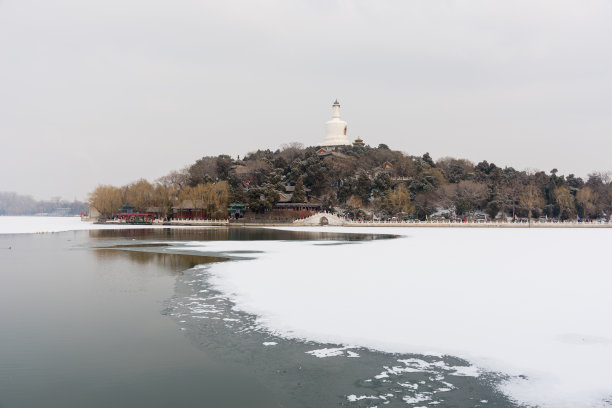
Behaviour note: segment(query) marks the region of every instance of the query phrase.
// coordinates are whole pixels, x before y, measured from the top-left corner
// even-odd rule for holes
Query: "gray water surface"
[[[309,352],[343,345],[325,345],[278,338],[258,328],[254,316],[234,311],[232,304],[207,284],[208,266],[227,260],[228,254],[197,255],[172,253],[186,241],[209,240],[297,240],[346,241],[390,238],[371,234],[333,234],[239,228],[219,229],[162,229],[81,231],[46,234],[0,235],[0,407],[331,407],[336,406],[369,407],[378,406],[509,407],[513,404],[495,390],[494,385],[503,378],[495,374],[484,374],[477,378],[458,375],[457,367],[467,367],[469,363],[455,358],[386,354],[357,348],[337,351],[338,356],[319,358]],[[419,372],[417,360],[431,364]]]

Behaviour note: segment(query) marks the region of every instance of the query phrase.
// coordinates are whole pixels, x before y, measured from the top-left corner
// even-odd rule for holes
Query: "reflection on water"
[[[107,249],[103,248],[95,249],[94,254],[99,261],[103,262],[115,259],[123,259],[127,257],[129,260],[140,265],[161,265],[175,273],[180,273],[187,269],[191,268],[197,265],[224,261],[228,258],[209,256],[203,256],[187,254],[162,253],[145,251],[129,250],[130,245],[124,246],[122,251],[122,246],[117,245]],[[138,246],[142,248],[147,246]]]
[[[290,240],[350,241],[359,241],[392,238],[397,236],[389,234],[375,234],[324,232],[289,230],[279,230],[263,228],[222,227],[218,228],[162,228],[140,229],[96,230],[89,230],[90,238],[99,239],[127,238],[138,240],[147,240],[198,241],[202,240],[223,241]]]
[[[412,407],[425,405],[443,407],[513,407],[512,403],[495,391],[494,385],[474,377],[454,375],[468,363],[452,359],[391,355],[363,349],[350,349],[336,356],[318,358],[314,352],[340,347],[279,338],[257,326],[256,317],[235,310],[234,304],[208,284],[210,264],[228,259],[215,253],[206,256],[171,252],[184,241],[221,240],[319,240],[323,244],[337,244],[331,241],[373,240],[393,237],[389,235],[312,232],[249,228],[166,228],[156,229],[83,231],[53,234],[0,237],[0,248],[14,248],[0,253],[0,407],[210,407],[289,408],[342,406],[357,407]]]

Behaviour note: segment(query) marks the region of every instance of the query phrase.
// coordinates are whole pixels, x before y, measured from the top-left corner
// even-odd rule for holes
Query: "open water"
[[[232,304],[207,284],[208,266],[213,262],[239,261],[231,254],[187,254],[177,251],[185,241],[236,240],[245,242],[244,250],[234,255],[248,256],[248,242],[254,240],[327,240],[342,241],[393,238],[368,234],[320,233],[239,228],[219,229],[159,229],[79,231],[43,234],[0,235],[0,408],[19,407],[335,407],[412,407],[421,406],[454,407],[513,407],[513,403],[496,391],[495,384],[504,378],[493,373],[472,376],[473,369],[467,362],[448,356],[395,355],[331,344],[319,344],[278,338],[258,328],[254,316],[235,311]]]

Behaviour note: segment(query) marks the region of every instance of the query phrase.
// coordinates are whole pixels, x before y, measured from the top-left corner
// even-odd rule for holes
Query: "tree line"
[[[141,180],[122,187],[100,186],[90,195],[90,204],[107,216],[115,215],[122,205],[129,204],[142,211],[152,207],[160,208],[169,215],[172,207],[186,200],[199,203],[209,209],[210,218],[223,216],[229,202],[246,203],[252,212],[263,213],[272,209],[288,186],[293,186],[293,202],[319,202],[322,209],[339,212],[353,218],[391,218],[470,217],[486,213],[491,219],[502,216],[516,218],[543,217],[565,219],[610,217],[612,213],[612,187],[610,173],[594,172],[585,180],[572,174],[564,177],[554,168],[550,172],[500,167],[486,161],[475,163],[468,160],[447,157],[434,161],[428,153],[418,157],[393,150],[383,144],[377,147],[363,146],[344,146],[328,152],[320,152],[316,148],[294,143],[275,150],[258,150],[235,159],[227,155],[205,156],[181,170],[172,172],[152,183]]]
[[[37,200],[28,195],[21,195],[14,192],[0,192],[0,215],[10,216],[35,215],[39,214],[50,215],[78,215],[87,211],[87,204],[78,200],[70,201],[64,200],[59,197],[54,197],[49,200]]]
[[[220,219],[226,217],[229,200],[229,191],[228,184],[224,181],[209,182],[192,185],[170,182],[165,177],[153,183],[143,179],[118,188],[111,185],[100,185],[89,195],[89,204],[97,210],[103,217],[112,218],[119,214],[122,208],[129,206],[132,210],[140,213],[155,212],[165,217],[172,217],[172,207],[180,207],[189,201],[190,208],[195,208],[205,210],[210,218]]]

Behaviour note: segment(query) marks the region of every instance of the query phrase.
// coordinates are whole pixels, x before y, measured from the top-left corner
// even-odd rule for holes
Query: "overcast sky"
[[[591,171],[612,171],[612,1],[551,1],[321,0],[304,1],[100,0],[0,0],[0,191],[15,191],[39,198],[59,197],[84,199],[98,183],[121,185],[142,177],[152,180],[194,162],[200,156],[227,153],[235,157],[258,148],[276,149],[282,144],[297,141],[311,146],[325,138],[324,123],[331,118],[331,104],[338,97],[351,140],[359,136],[373,147],[381,143],[416,156],[428,151],[435,159],[446,156],[492,161],[500,165],[586,175]]]

